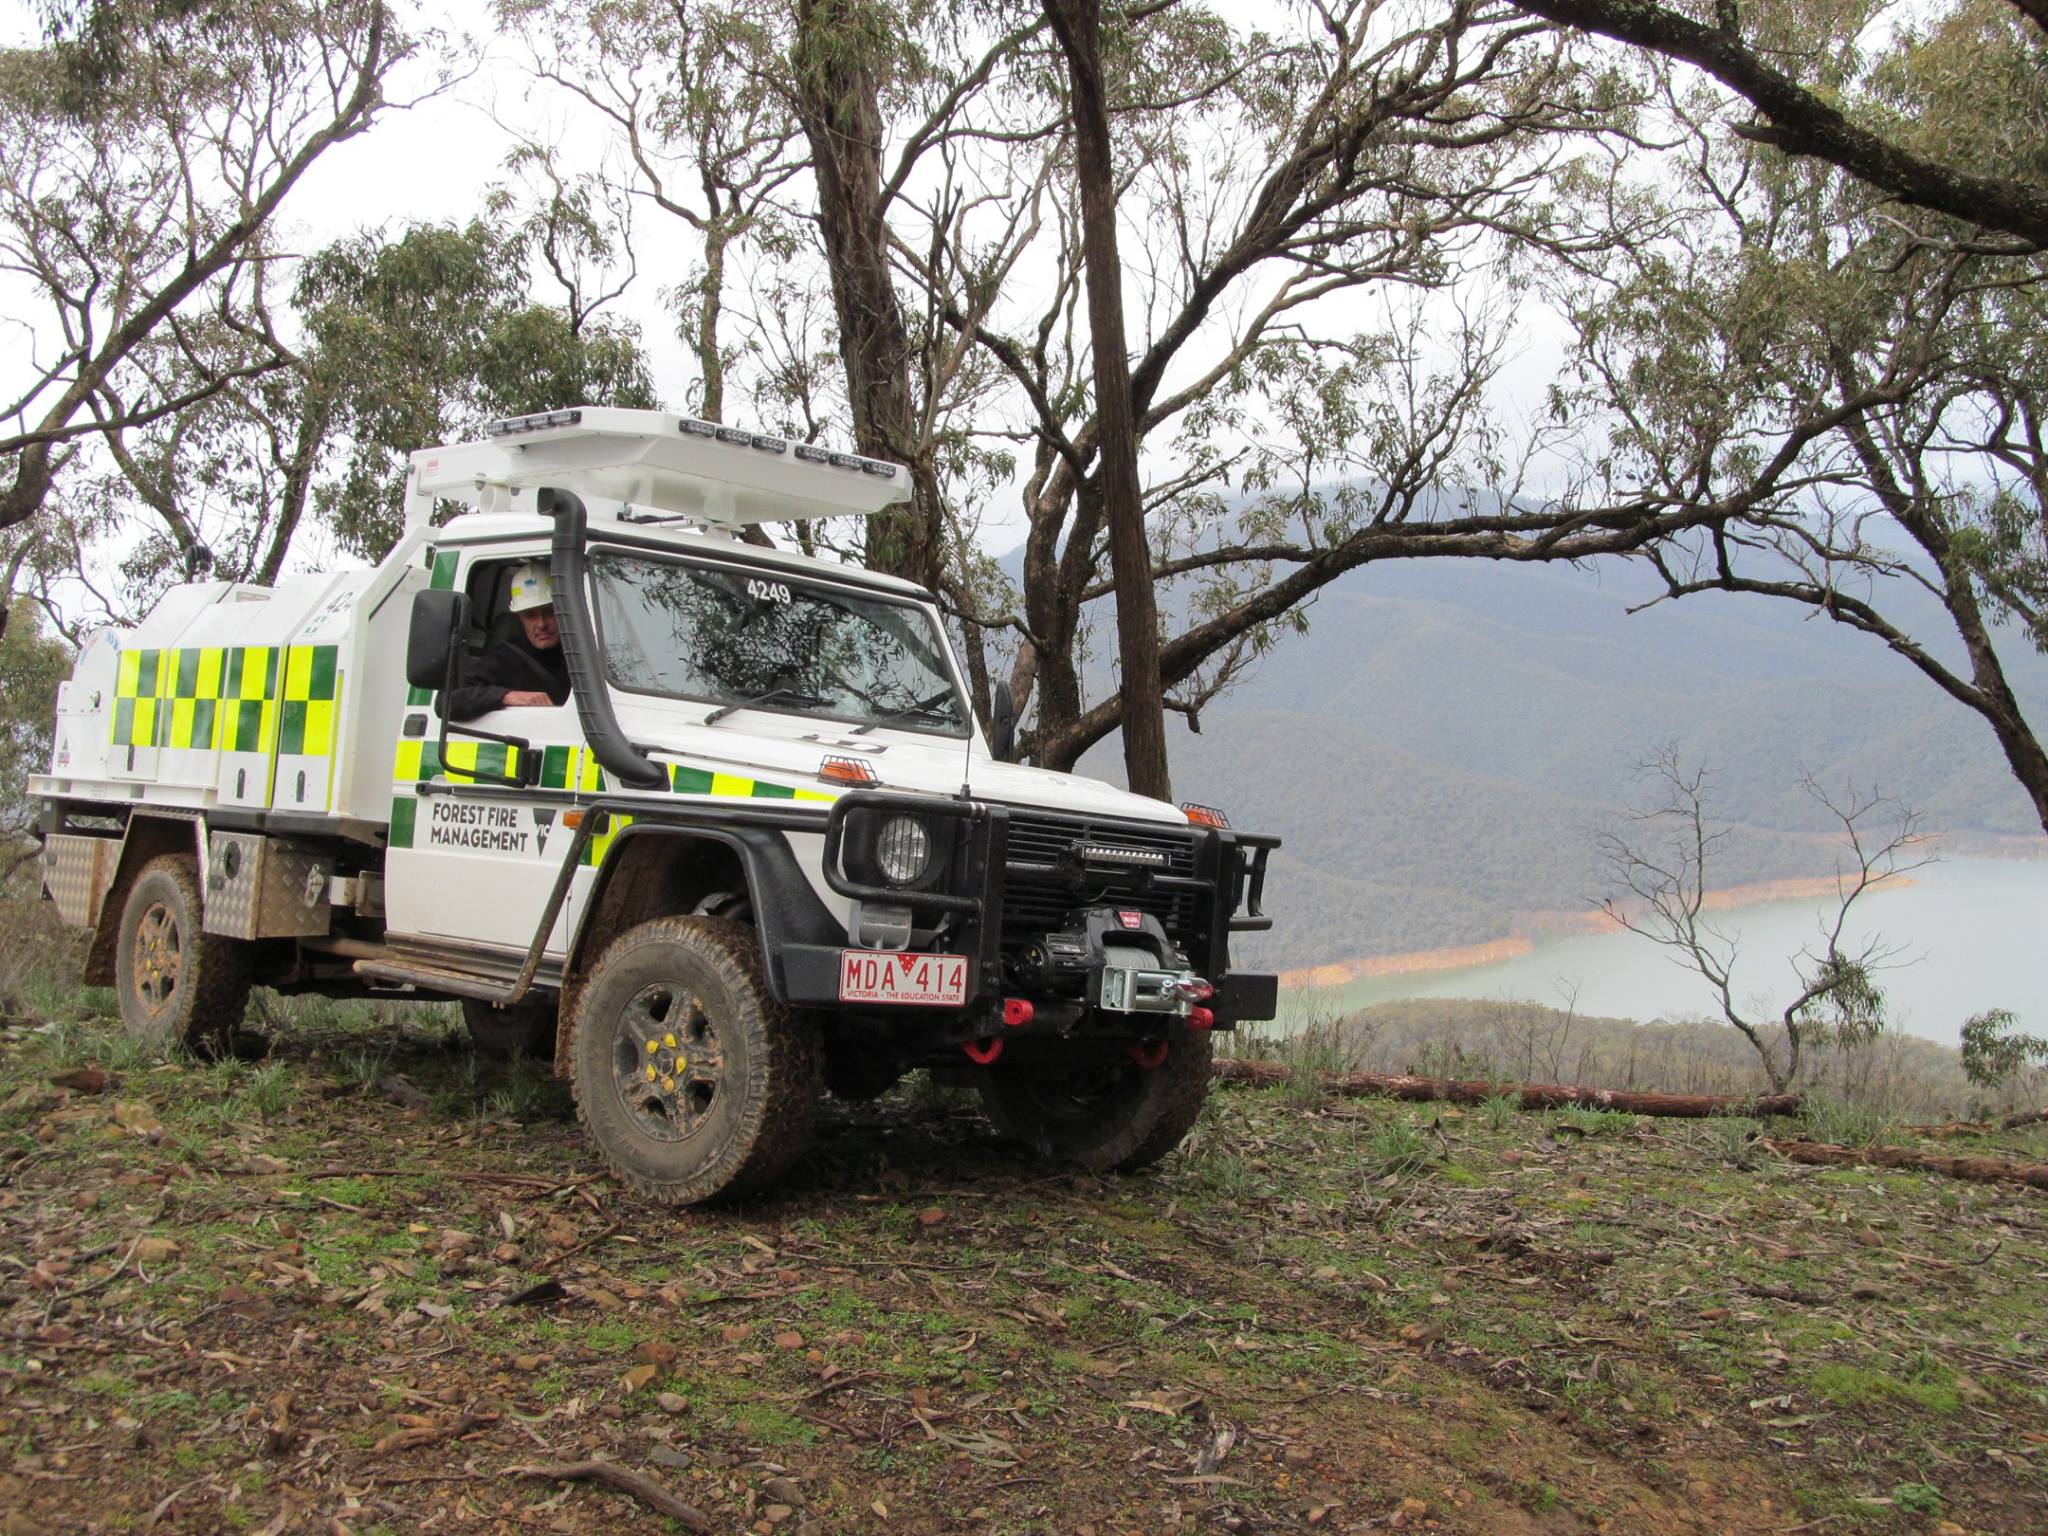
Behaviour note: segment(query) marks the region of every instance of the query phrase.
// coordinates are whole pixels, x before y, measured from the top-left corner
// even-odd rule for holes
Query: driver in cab
[[[515,571],[507,609],[518,620],[520,632],[492,643],[449,696],[448,719],[465,722],[502,708],[558,706],[568,701],[571,691],[548,571],[542,564],[530,562]]]

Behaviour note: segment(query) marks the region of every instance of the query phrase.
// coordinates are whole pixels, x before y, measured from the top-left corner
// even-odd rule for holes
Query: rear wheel
[[[807,1146],[822,1088],[821,1055],[815,1024],[776,1004],[766,983],[752,930],[731,920],[693,917],[653,919],[627,932],[608,948],[577,997],[570,1048],[571,1078],[580,1117],[613,1171],[639,1193],[665,1203],[684,1204],[761,1189],[782,1175]]]
[[[1136,1170],[1155,1162],[1178,1145],[1197,1119],[1209,1085],[1213,1048],[1207,1033],[1191,1033],[1171,1041],[1163,1063],[1148,1071],[1125,1055],[1082,1055],[1070,1051],[1036,1059],[1007,1057],[984,1073],[980,1084],[985,1109],[998,1130],[1033,1147],[1041,1155],[1099,1172]]]
[[[177,1045],[213,1054],[224,1051],[244,1016],[251,982],[247,947],[235,940],[202,932],[203,909],[195,857],[171,853],[146,863],[131,886],[123,905],[116,940],[115,984],[121,1015],[129,1036],[162,1050]]]
[[[478,1047],[490,1053],[515,1057],[553,1057],[558,1011],[558,1000],[545,998],[502,1007],[477,999],[463,999],[463,1015],[471,1038]]]

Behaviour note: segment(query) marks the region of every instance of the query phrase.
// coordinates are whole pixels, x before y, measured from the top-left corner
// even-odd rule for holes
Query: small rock
[[[687,1470],[693,1465],[695,1458],[689,1450],[666,1445],[657,1445],[649,1453],[650,1459],[659,1465],[676,1470]],[[666,1399],[674,1394],[663,1394]]]
[[[678,1352],[675,1346],[663,1340],[657,1339],[643,1340],[636,1348],[634,1354],[636,1359],[659,1366],[671,1364],[678,1358]]]
[[[1285,1465],[1294,1468],[1302,1468],[1311,1465],[1315,1460],[1314,1452],[1308,1447],[1290,1444],[1283,1452],[1282,1458]]]
[[[657,1373],[657,1367],[651,1364],[642,1364],[630,1368],[624,1373],[623,1382],[628,1392],[636,1392],[650,1385]]]
[[[160,1237],[144,1237],[135,1244],[134,1257],[140,1263],[159,1263],[182,1251],[175,1241]]]
[[[104,1068],[95,1063],[53,1074],[49,1080],[53,1085],[84,1094],[95,1095],[105,1091],[109,1083],[109,1078]]]
[[[685,1412],[689,1405],[687,1399],[681,1395],[673,1392],[661,1392],[657,1398],[657,1403],[664,1412],[671,1414],[679,1414]]]
[[[446,1253],[455,1253],[467,1251],[480,1245],[480,1239],[472,1234],[454,1229],[443,1229],[439,1239],[441,1250]]]
[[[772,1525],[779,1525],[789,1520],[794,1513],[793,1509],[785,1504],[775,1503],[765,1506],[762,1512],[764,1518]]]
[[[943,1222],[946,1218],[946,1214],[943,1209],[936,1207],[929,1207],[918,1212],[917,1219],[920,1225],[927,1227],[933,1227]]]
[[[519,1256],[520,1251],[516,1244],[507,1242],[498,1244],[493,1250],[493,1258],[499,1262],[508,1264],[516,1261]]]
[[[1309,1277],[1313,1280],[1323,1282],[1336,1281],[1339,1277],[1339,1271],[1334,1265],[1323,1265],[1314,1270]]]
[[[720,1336],[723,1342],[729,1345],[742,1342],[751,1336],[754,1330],[752,1324],[736,1323],[727,1326],[721,1330]]]
[[[777,1333],[774,1337],[773,1342],[778,1349],[787,1350],[792,1350],[801,1348],[804,1342],[801,1334],[793,1330]]]
[[[765,1479],[761,1485],[761,1494],[777,1503],[800,1508],[805,1502],[798,1484],[790,1477],[778,1476]]]
[[[515,1356],[513,1363],[516,1369],[522,1372],[532,1372],[540,1369],[543,1362],[541,1356],[530,1354]]]

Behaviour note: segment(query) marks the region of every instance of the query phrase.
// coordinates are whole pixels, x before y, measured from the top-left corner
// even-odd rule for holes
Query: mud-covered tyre
[[[980,1085],[984,1110],[1000,1132],[1030,1146],[1042,1156],[1100,1172],[1136,1170],[1155,1162],[1176,1147],[1196,1121],[1209,1087],[1213,1048],[1207,1033],[1192,1033],[1171,1041],[1164,1063],[1148,1071],[1125,1056],[1007,1056],[984,1072]]]
[[[822,1088],[822,1056],[815,1023],[778,1005],[769,991],[752,929],[725,918],[675,917],[651,920],[628,931],[608,947],[577,996],[568,1058],[579,1117],[613,1172],[637,1192],[662,1203],[685,1204],[758,1191],[784,1174],[808,1144]]]
[[[181,1046],[212,1055],[224,1052],[245,1015],[251,982],[248,949],[239,941],[202,932],[203,906],[195,857],[168,853],[145,864],[129,888],[122,907],[116,939],[115,987],[123,1023],[130,1037],[160,1050]]]
[[[462,1006],[467,1030],[476,1046],[487,1053],[517,1058],[526,1057],[553,1058],[559,1005],[555,998],[543,998],[500,1007],[478,999],[463,999]]]

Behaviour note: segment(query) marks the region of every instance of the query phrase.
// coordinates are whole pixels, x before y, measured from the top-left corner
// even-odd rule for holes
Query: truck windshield
[[[623,690],[960,737],[966,734],[965,716],[945,658],[943,640],[927,614],[916,606],[795,579],[779,572],[597,551],[589,559],[599,637],[612,683]]]

